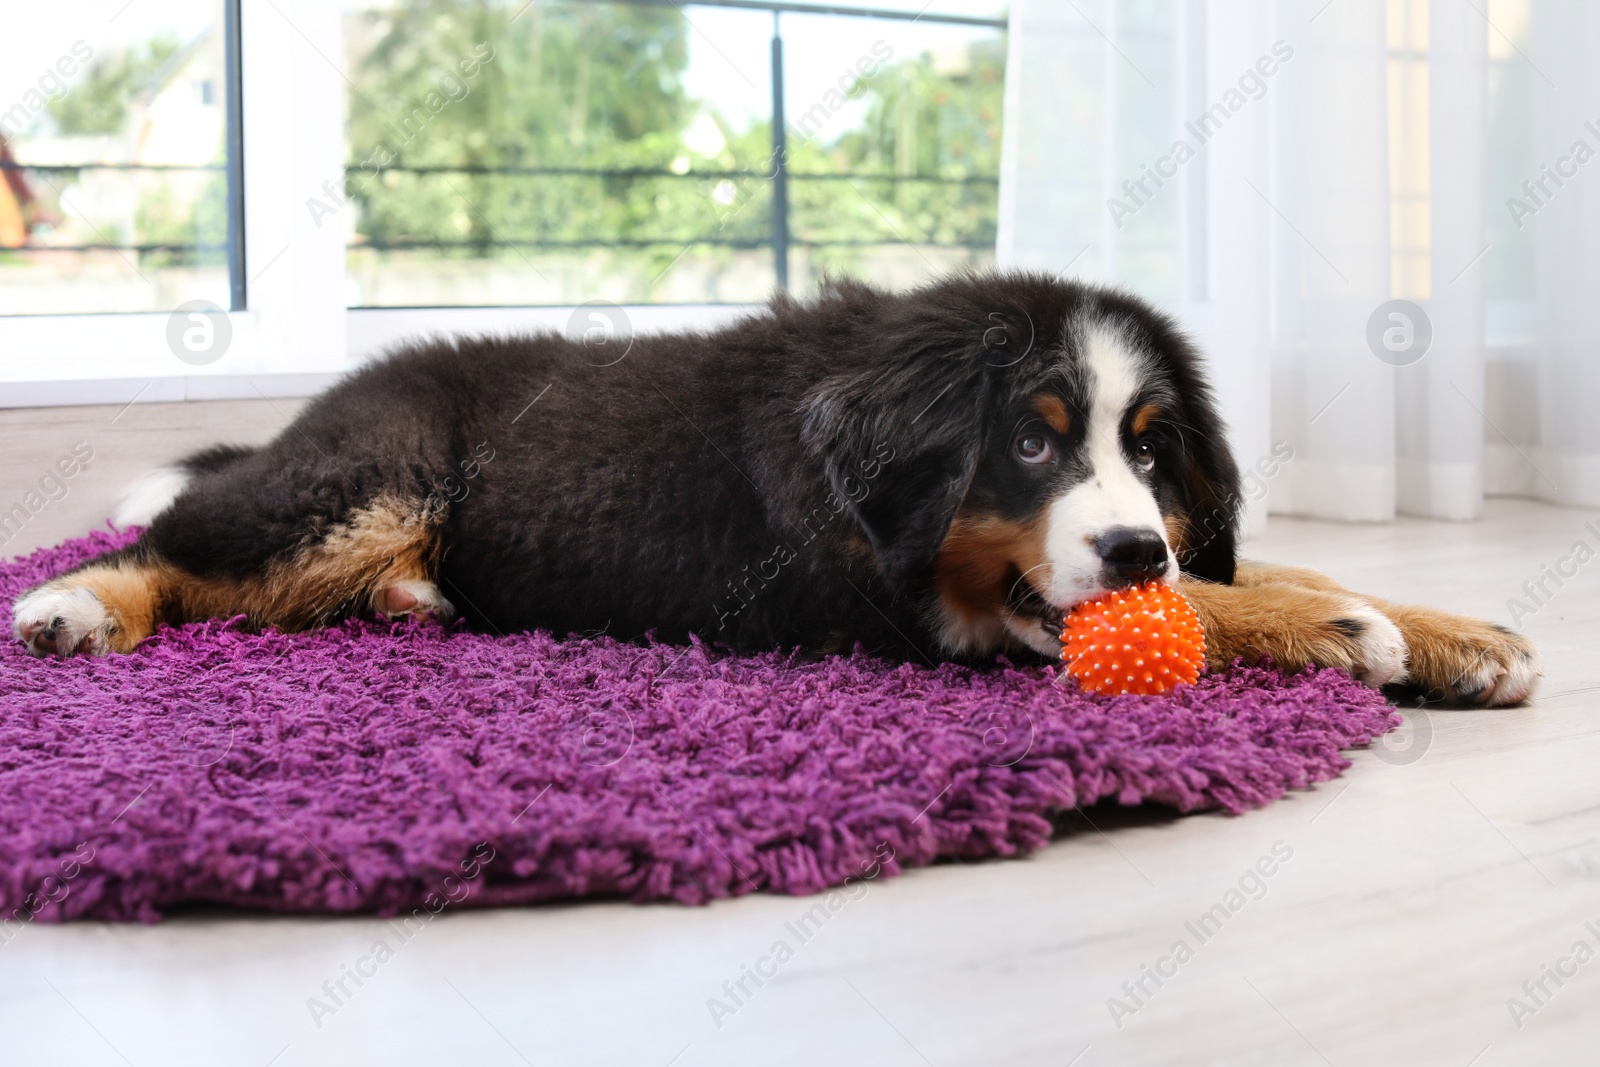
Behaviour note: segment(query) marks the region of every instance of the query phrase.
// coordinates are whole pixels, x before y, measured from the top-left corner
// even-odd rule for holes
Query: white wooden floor
[[[811,901],[762,895],[699,909],[607,903],[445,914],[379,968],[335,1013],[314,1021],[306,1002],[369,950],[380,931],[376,920],[193,916],[155,926],[28,926],[0,950],[0,1064],[223,1065],[379,1064],[878,1065],[1329,1064],[1467,1067],[1596,1061],[1600,1029],[1600,864],[1600,561],[1590,562],[1525,624],[1547,657],[1543,690],[1534,707],[1499,712],[1435,710],[1413,716],[1412,748],[1358,753],[1345,777],[1243,817],[1095,813],[1097,821],[1026,860],[940,866],[876,884],[837,914],[734,1013],[715,1020],[706,1003],[763,956]],[[1507,601],[1582,540],[1600,546],[1583,525],[1594,513],[1497,500],[1482,523],[1403,522],[1375,528],[1276,519],[1251,551],[1260,558],[1319,566],[1359,589],[1511,621]],[[1203,942],[1188,928],[1277,848],[1272,877],[1244,883],[1252,898]],[[1183,963],[1158,963],[1182,939],[1193,952]],[[1131,1011],[1113,1020],[1110,997]],[[1156,986],[1145,966],[1171,974]]]

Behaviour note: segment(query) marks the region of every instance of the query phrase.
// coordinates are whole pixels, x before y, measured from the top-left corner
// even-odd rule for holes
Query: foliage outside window
[[[738,302],[764,299],[773,286],[773,142],[769,109],[753,118],[689,91],[700,8],[618,3],[504,4],[458,0],[429,0],[395,7],[361,7],[346,14],[348,212],[338,211],[347,233],[354,305],[574,304],[598,297],[626,302]],[[911,52],[896,40],[903,27],[885,20],[871,74],[851,84],[847,107],[820,124],[804,117],[817,102],[786,93],[791,288],[806,291],[827,271],[860,273],[899,285],[957,266],[991,261],[995,230],[1004,40],[995,30],[952,29],[947,47]],[[767,94],[769,14],[749,12],[762,29],[761,52],[721,58],[750,73],[751,97]],[[828,61],[789,47],[785,66]],[[782,25],[825,16],[788,14]]]

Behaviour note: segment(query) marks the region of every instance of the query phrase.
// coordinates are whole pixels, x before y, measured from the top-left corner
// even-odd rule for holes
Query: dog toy
[[[1066,615],[1063,627],[1061,657],[1067,670],[1083,689],[1104,694],[1154,695],[1167,692],[1180,683],[1193,684],[1204,664],[1205,638],[1196,612],[1179,591],[1163,583],[1156,582],[1115,591],[1079,604]]]

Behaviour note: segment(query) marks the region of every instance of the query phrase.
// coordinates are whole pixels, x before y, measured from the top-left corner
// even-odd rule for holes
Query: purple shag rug
[[[0,654],[0,942],[26,917],[158,920],[163,909],[201,901],[293,912],[403,911],[602,895],[696,903],[758,890],[803,894],[944,859],[1018,855],[1047,844],[1054,814],[1103,799],[1238,813],[1342,772],[1341,749],[1363,745],[1399,722],[1379,693],[1332,669],[1292,676],[1240,666],[1160,698],[1087,696],[1046,668],[923,668],[859,655],[818,661],[782,654],[733,657],[699,646],[640,645],[530,633],[499,638],[423,623],[352,622],[318,634],[247,633],[235,619],[163,630],[127,657],[34,660],[8,637]],[[0,611],[33,583],[130,540],[129,533],[100,533],[0,565]]]

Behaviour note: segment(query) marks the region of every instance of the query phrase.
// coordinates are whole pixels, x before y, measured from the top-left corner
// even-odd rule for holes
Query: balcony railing
[[[675,170],[664,168],[610,168],[555,166],[390,165],[367,173],[484,175],[527,178],[592,177],[596,179],[690,181],[752,179],[771,182],[770,234],[765,238],[709,233],[667,236],[600,234],[589,236],[444,240],[425,238],[363,240],[352,246],[374,251],[485,249],[553,250],[714,246],[741,249],[771,248],[777,285],[788,289],[790,248],[838,248],[901,245],[972,249],[992,247],[992,238],[916,239],[904,236],[825,239],[800,238],[793,233],[790,202],[791,182],[887,182],[900,186],[919,184],[997,188],[998,176],[987,174],[957,176],[868,172],[795,172],[789,169],[783,69],[784,47],[780,21],[783,14],[822,15],[1006,29],[1006,19],[879,8],[858,8],[773,0],[695,0],[681,5],[673,0],[581,0],[642,6],[696,6],[768,11],[774,16],[770,56],[772,93],[771,169],[767,171],[738,170]],[[159,253],[179,257],[235,251],[229,245],[159,242],[122,244],[105,241],[75,244],[28,244],[26,252],[78,252]],[[89,162],[53,163],[0,162],[0,170],[24,170],[48,174],[86,171],[226,173],[225,164],[199,165]]]

